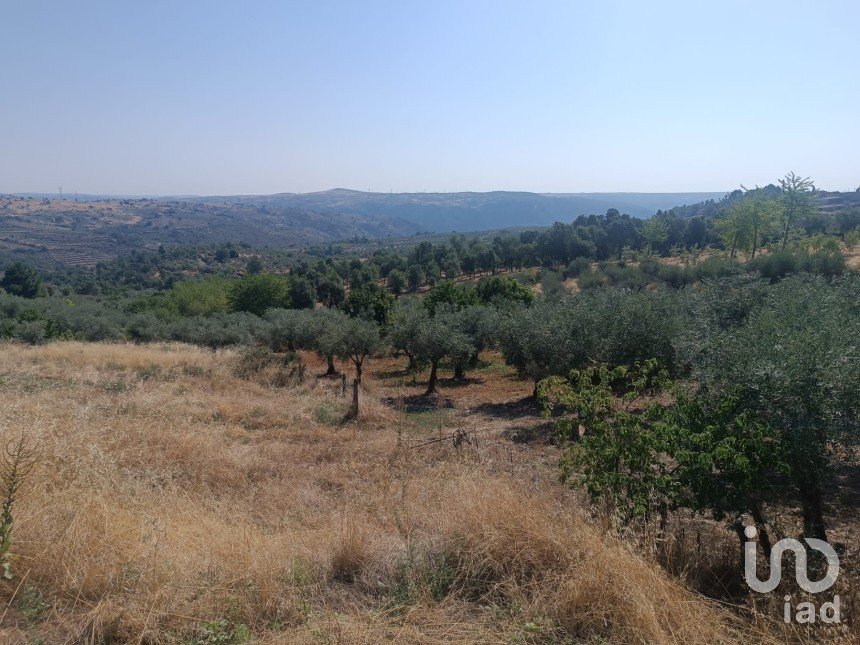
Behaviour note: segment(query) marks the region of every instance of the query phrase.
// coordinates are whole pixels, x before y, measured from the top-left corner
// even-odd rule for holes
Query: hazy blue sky
[[[719,190],[771,182],[791,169],[814,177],[826,189],[855,189],[860,181],[860,1],[566,1],[352,2],[78,1],[0,0],[0,191],[85,192],[147,194],[223,194],[318,190],[335,187],[389,191],[515,189],[558,192]]]

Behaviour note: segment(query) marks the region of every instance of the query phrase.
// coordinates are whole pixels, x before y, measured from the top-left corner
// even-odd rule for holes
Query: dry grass
[[[0,584],[4,601],[0,635],[3,642],[95,642],[179,643],[217,633],[239,642],[246,630],[260,642],[575,642],[722,643],[778,639],[686,589],[657,566],[592,525],[550,473],[492,442],[456,450],[446,445],[410,451],[405,444],[429,433],[381,401],[382,382],[370,378],[361,421],[343,427],[329,421],[346,406],[337,381],[313,378],[320,368],[313,363],[303,384],[283,389],[234,376],[235,354],[178,346],[90,345],[60,343],[34,348],[0,344],[0,401],[4,433],[40,444],[41,463],[20,492],[15,525],[16,580]],[[459,395],[473,398],[477,385]]]

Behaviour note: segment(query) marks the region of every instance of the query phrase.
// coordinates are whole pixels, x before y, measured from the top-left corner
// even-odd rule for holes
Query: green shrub
[[[246,276],[232,284],[228,293],[228,299],[231,311],[252,313],[261,316],[270,308],[289,308],[292,304],[290,282],[287,277],[266,273],[259,273]]]
[[[232,280],[219,276],[213,276],[200,280],[191,280],[177,284],[165,294],[164,300],[165,306],[175,313],[185,316],[210,315],[214,313],[225,313],[231,308],[228,294],[231,288]]]

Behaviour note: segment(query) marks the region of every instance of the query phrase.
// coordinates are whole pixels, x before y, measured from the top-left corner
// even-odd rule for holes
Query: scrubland
[[[438,408],[421,404],[409,377],[398,373],[403,360],[374,360],[366,372],[361,419],[344,426],[339,423],[347,404],[338,379],[316,378],[325,368],[308,355],[305,379],[286,385],[266,371],[248,380],[234,375],[240,357],[232,350],[210,351],[183,345],[88,344],[62,342],[38,347],[0,344],[0,395],[3,436],[9,441],[23,435],[36,452],[36,467],[20,488],[14,507],[12,580],[3,580],[0,640],[11,643],[440,642],[569,642],[718,643],[805,640],[770,617],[711,601],[659,565],[647,548],[620,539],[590,516],[582,499],[558,483],[555,448],[550,440],[516,441],[517,437],[540,437],[546,425],[537,415],[520,414],[521,401],[532,389],[499,363],[487,363],[466,386],[443,388]],[[468,433],[458,447],[447,437],[459,427]]]

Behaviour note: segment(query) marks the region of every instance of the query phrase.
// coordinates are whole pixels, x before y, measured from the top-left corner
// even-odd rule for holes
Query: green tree
[[[441,360],[448,358],[455,362],[465,360],[474,352],[474,347],[467,336],[455,327],[448,316],[437,315],[427,320],[420,328],[413,344],[414,351],[417,361],[430,365],[430,372],[426,394],[435,394],[438,377],[438,367]]]
[[[469,285],[458,285],[452,280],[444,280],[434,287],[424,299],[424,304],[432,315],[440,305],[445,305],[457,309],[467,307],[478,303],[478,298],[474,289]]]
[[[544,414],[550,417],[558,406],[567,412],[556,421],[556,429],[567,445],[561,461],[562,480],[585,488],[591,498],[605,504],[614,514],[620,525],[626,525],[636,518],[648,522],[655,514],[664,519],[676,500],[678,484],[671,474],[671,465],[660,457],[669,452],[669,438],[654,421],[660,419],[660,406],[648,400],[667,386],[669,374],[658,369],[656,361],[647,361],[630,369],[622,366],[611,368],[603,364],[572,371],[568,377],[550,377],[538,385],[539,398],[544,402]],[[622,394],[617,398],[615,392],[620,390]]]
[[[251,275],[259,274],[263,269],[263,265],[262,261],[259,256],[254,255],[247,262],[246,267],[247,273]]]
[[[693,330],[705,338],[694,366],[694,378],[712,395],[739,397],[738,410],[749,414],[751,420],[778,431],[779,445],[784,451],[788,469],[786,480],[796,491],[802,507],[805,536],[826,540],[824,509],[824,487],[832,469],[834,449],[849,444],[860,432],[860,375],[856,359],[860,326],[860,282],[854,277],[831,283],[820,277],[798,275],[788,277],[768,288],[737,327],[719,331]]]
[[[387,340],[395,350],[402,351],[408,358],[407,370],[411,371],[418,367],[417,348],[417,341],[420,330],[429,322],[430,316],[423,304],[414,298],[404,298],[397,301],[393,307],[386,330]]]
[[[476,291],[479,299],[483,302],[489,304],[498,303],[501,301],[520,303],[524,305],[528,305],[532,303],[534,299],[534,292],[527,287],[521,284],[512,278],[505,276],[491,276],[481,280],[476,287]]]
[[[408,267],[407,274],[408,283],[410,290],[415,290],[425,283],[425,275],[420,265],[413,264]]]
[[[494,307],[474,305],[461,309],[443,309],[439,314],[448,317],[448,323],[467,338],[471,349],[471,353],[460,352],[450,357],[454,370],[454,379],[464,379],[466,367],[473,367],[477,364],[480,352],[495,345],[499,334],[499,326],[500,314]]]
[[[200,280],[190,280],[178,283],[171,288],[164,296],[164,302],[169,309],[183,316],[210,315],[217,312],[226,312],[230,310],[230,305],[228,294],[231,287],[231,280],[220,276],[211,276]]]
[[[290,351],[294,352],[299,349],[311,349],[316,336],[316,330],[313,324],[313,312],[301,309],[289,309],[277,308],[266,311],[265,320],[271,324],[263,330],[263,337],[270,349],[277,352]]]
[[[292,305],[290,290],[290,282],[287,277],[264,273],[248,275],[233,283],[229,291],[228,296],[231,310],[235,312],[249,312],[261,316],[270,308],[288,308]]]
[[[41,278],[35,270],[21,262],[16,262],[6,268],[0,286],[10,294],[26,298],[35,298],[40,294],[42,287],[42,282]]]
[[[315,307],[317,296],[316,289],[312,283],[305,277],[300,276],[290,279],[290,298],[291,306],[296,309],[306,309]]]
[[[739,248],[751,250],[751,258],[754,260],[762,234],[767,233],[778,217],[778,202],[761,189],[752,190],[747,190],[741,199],[734,202],[729,208],[727,214],[717,221],[717,227],[724,240],[730,247],[730,254],[733,258]]]
[[[373,320],[380,324],[385,324],[388,318],[389,312],[394,299],[390,293],[373,282],[360,289],[351,289],[342,306],[342,310],[352,317]]]
[[[783,192],[780,197],[782,225],[783,229],[782,238],[782,249],[786,248],[790,228],[799,220],[813,216],[817,210],[813,193],[815,189],[811,178],[803,178],[790,171],[784,178],[778,181]]]
[[[692,394],[674,386],[675,402],[661,410],[660,426],[656,430],[668,438],[668,457],[674,465],[673,474],[679,485],[678,505],[698,511],[709,510],[714,520],[726,520],[737,532],[742,546],[746,539],[742,530],[742,513],[749,513],[755,522],[765,556],[769,558],[771,549],[770,534],[765,512],[765,502],[773,493],[776,483],[790,473],[784,446],[779,440],[778,431],[756,420],[753,414],[741,408],[741,398],[735,395],[716,397],[702,391]]]
[[[330,376],[336,373],[334,358],[338,355],[341,344],[341,336],[342,330],[347,323],[348,317],[342,311],[324,308],[313,311],[309,322],[310,335],[312,338],[311,345],[318,354],[326,360],[327,366],[326,376]]]
[[[408,279],[406,274],[402,271],[398,269],[394,269],[388,274],[387,283],[389,288],[397,299],[400,296],[407,284]]]
[[[669,237],[669,228],[664,219],[656,216],[654,216],[644,221],[639,229],[639,233],[647,243],[648,247],[658,252],[662,250]]]
[[[343,281],[336,272],[329,270],[320,277],[316,288],[319,299],[326,307],[332,307],[339,306],[343,301],[345,297],[345,291]]]
[[[355,368],[355,376],[353,382],[353,397],[351,406],[344,420],[351,420],[357,418],[359,414],[359,391],[362,380],[362,369],[367,357],[373,354],[379,348],[381,341],[378,326],[372,321],[354,318],[347,318],[337,326],[335,333],[338,339],[336,345],[338,357],[344,360],[351,360]]]

